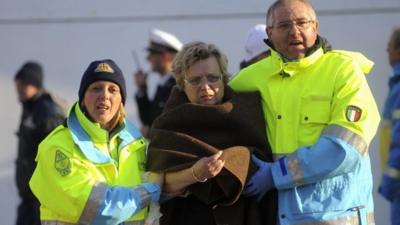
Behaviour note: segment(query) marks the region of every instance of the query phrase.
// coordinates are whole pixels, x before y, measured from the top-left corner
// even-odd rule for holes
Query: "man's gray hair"
[[[276,0],[269,8],[267,12],[266,19],[267,28],[273,26],[273,14],[276,9],[282,6],[284,6],[292,2],[296,2],[295,1],[303,3],[309,10],[310,15],[312,20],[316,20],[317,18],[316,13],[313,7],[309,1],[307,0]]]

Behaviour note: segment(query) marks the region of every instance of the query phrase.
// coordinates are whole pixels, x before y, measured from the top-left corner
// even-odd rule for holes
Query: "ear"
[[[317,20],[313,23],[315,23],[315,28],[317,33],[318,33],[319,27],[319,21]]]
[[[267,26],[265,32],[266,30],[266,33],[269,39],[271,37],[272,33],[272,28],[269,26]]]

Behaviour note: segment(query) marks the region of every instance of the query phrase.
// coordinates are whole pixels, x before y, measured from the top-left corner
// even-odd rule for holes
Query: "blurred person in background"
[[[16,225],[40,225],[39,208],[40,204],[29,188],[29,181],[36,166],[35,158],[37,154],[38,145],[54,128],[63,122],[65,114],[61,106],[57,104],[51,95],[45,90],[43,85],[44,75],[42,67],[39,63],[30,61],[25,63],[17,72],[14,79],[19,102],[22,104],[22,113],[20,121],[19,129],[17,133],[18,141],[18,150],[16,164],[16,174],[15,178],[18,191],[21,201],[18,207]]]
[[[159,186],[143,179],[143,175],[146,158],[145,152],[146,146],[146,140],[133,124],[126,120],[125,112],[126,92],[125,80],[119,67],[110,59],[91,62],[82,77],[78,93],[79,99],[71,108],[65,122],[50,133],[40,145],[36,159],[37,165],[29,184],[33,192],[40,202],[40,217],[43,224],[49,225],[56,224],[83,224],[116,225],[122,223],[126,225],[143,225],[147,215],[147,208],[150,203],[158,201],[160,190]]]
[[[266,25],[264,24],[257,24],[249,29],[246,35],[245,44],[245,58],[240,64],[240,69],[242,69],[270,55],[270,51],[268,45],[264,42],[267,40],[266,29]]]
[[[384,108],[380,142],[381,146],[381,159],[382,165],[386,166],[381,185],[380,186],[379,191],[391,204],[391,225],[400,225],[400,28],[395,28],[392,33],[389,41],[387,47],[389,62],[394,72],[390,75],[389,84],[389,91]]]
[[[155,94],[153,99],[149,99],[148,91],[147,74],[140,70],[140,69],[134,73],[134,79],[137,90],[135,97],[138,108],[140,118],[142,125],[141,131],[145,137],[148,137],[150,128],[155,118],[161,114],[172,88],[175,84],[175,81],[171,74],[172,66],[172,62],[175,55],[182,47],[182,44],[177,37],[170,33],[157,29],[152,29],[149,38],[150,40],[147,49],[148,54],[147,59],[151,66],[151,70],[160,76]]]

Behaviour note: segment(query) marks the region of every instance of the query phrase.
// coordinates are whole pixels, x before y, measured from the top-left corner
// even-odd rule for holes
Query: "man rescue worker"
[[[176,84],[171,72],[172,72],[172,62],[176,53],[181,50],[183,44],[178,39],[175,35],[158,29],[152,29],[150,33],[150,40],[149,45],[147,48],[148,54],[147,59],[151,66],[152,71],[158,73],[160,77],[159,78],[154,98],[150,100],[147,90],[148,86],[145,73],[140,70],[136,71],[134,75],[134,80],[137,87],[137,91],[135,98],[138,108],[140,119],[142,123],[142,127],[141,130],[145,137],[148,137],[150,128],[153,122],[163,111],[165,103],[169,96],[173,86]]]
[[[305,224],[322,225],[328,224],[347,225],[374,224],[371,168],[368,147],[376,132],[380,118],[378,110],[364,73],[369,72],[372,63],[359,53],[331,50],[326,40],[318,35],[318,23],[314,9],[307,0],[278,0],[271,5],[267,13],[267,42],[272,51],[270,56],[242,70],[229,84],[237,91],[248,91],[257,90],[261,93],[267,127],[267,135],[276,158],[276,162],[270,163],[264,162],[254,157],[252,158],[259,166],[259,170],[249,180],[243,193],[253,195],[259,198],[272,188],[278,188],[279,225]]]
[[[144,169],[146,142],[139,131],[125,119],[124,105],[126,100],[126,87],[123,75],[119,67],[110,59],[91,62],[81,80],[79,91],[79,99],[71,108],[67,119],[64,124],[59,126],[41,142],[36,159],[37,165],[30,182],[30,187],[41,204],[40,211],[42,224],[50,225],[67,224],[81,224],[114,225],[120,224],[131,225],[143,224],[147,214],[146,207],[152,202],[159,201],[160,187],[153,183],[144,183],[141,177]]]
[[[389,157],[383,157],[384,163],[387,167],[384,175],[382,181],[379,191],[385,198],[391,202],[391,225],[400,225],[400,137],[400,69],[400,28],[398,28],[393,31],[387,47],[389,62],[393,69],[393,73],[390,78],[389,83],[389,90],[384,109],[383,114],[384,119],[382,125],[381,142],[385,148],[380,150],[384,153]]]

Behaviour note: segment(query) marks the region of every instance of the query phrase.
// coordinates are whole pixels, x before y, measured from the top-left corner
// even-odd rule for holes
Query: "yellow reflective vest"
[[[93,220],[97,209],[103,200],[105,187],[112,187],[119,186],[131,188],[142,183],[141,175],[144,171],[146,142],[144,138],[126,122],[120,129],[110,135],[97,124],[90,121],[82,112],[79,106],[75,104],[70,111],[67,125],[59,125],[40,145],[36,159],[37,166],[30,182],[31,189],[41,204],[40,211],[41,220],[48,223],[55,221],[78,224]],[[148,212],[144,209],[130,217],[127,221],[143,221]]]

